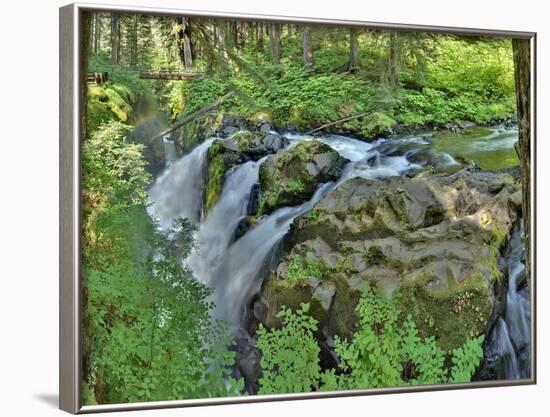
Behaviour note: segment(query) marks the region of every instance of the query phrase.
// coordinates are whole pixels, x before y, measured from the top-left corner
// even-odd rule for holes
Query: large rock
[[[397,177],[384,180],[370,180],[358,178],[347,181],[321,199],[311,211],[294,220],[289,233],[285,238],[282,258],[277,268],[264,281],[259,299],[262,322],[268,327],[278,326],[277,312],[285,305],[295,309],[302,302],[310,302],[312,314],[319,320],[323,340],[330,340],[335,335],[350,337],[355,328],[356,318],[354,310],[365,282],[383,287],[388,297],[393,297],[404,318],[410,313],[423,336],[435,336],[439,345],[446,350],[460,346],[466,339],[485,333],[503,304],[506,284],[500,268],[501,250],[508,237],[521,205],[520,190],[516,180],[508,173],[479,172],[471,166],[452,175],[431,175],[423,173],[413,178]]]
[[[209,149],[208,154],[207,182],[205,192],[205,208],[207,212],[213,207],[219,198],[221,191],[225,174],[230,169],[234,166],[252,160],[256,161],[269,154],[276,153],[288,144],[288,139],[274,133],[267,133],[260,131],[253,132],[246,130],[240,130],[235,132],[228,138],[215,140]]]
[[[242,130],[235,133],[222,141],[223,146],[229,151],[239,153],[243,157],[252,160],[257,160],[266,155],[278,152],[278,151],[288,145],[288,139],[276,133],[265,132],[261,130],[252,132],[247,130]]]
[[[267,214],[282,206],[291,206],[298,205],[310,199],[318,186],[323,183],[336,180],[340,177],[343,168],[348,161],[327,145],[317,141],[307,141],[298,144],[276,155],[270,157],[261,165],[259,174],[262,193],[259,210],[261,214]]]

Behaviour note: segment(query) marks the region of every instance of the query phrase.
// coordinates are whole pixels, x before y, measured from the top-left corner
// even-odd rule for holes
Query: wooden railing
[[[100,84],[109,80],[109,73],[115,71],[137,74],[140,78],[145,79],[170,80],[186,80],[194,78],[201,75],[201,72],[193,70],[177,70],[164,68],[158,69],[147,69],[130,67],[114,66],[108,66],[106,72],[87,72],[87,82],[90,83]]]

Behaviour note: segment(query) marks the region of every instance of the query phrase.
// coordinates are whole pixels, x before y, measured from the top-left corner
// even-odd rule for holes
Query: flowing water
[[[166,164],[167,167],[171,165],[176,159],[176,146],[171,134],[167,134],[169,135],[166,135],[162,138],[163,142],[164,152]]]
[[[525,248],[520,227],[516,226],[509,244],[506,259],[507,263],[508,285],[505,309],[503,315],[499,317],[488,337],[486,348],[486,367],[491,370],[491,377],[507,379],[530,378],[530,350],[531,346],[530,321],[530,308],[528,288],[522,285],[522,281],[525,277]]]
[[[259,291],[264,276],[277,254],[277,248],[295,218],[308,211],[327,193],[345,180],[355,177],[373,179],[414,173],[429,165],[439,170],[459,169],[460,165],[455,158],[462,155],[442,151],[429,132],[425,135],[414,135],[395,139],[380,139],[370,143],[339,135],[328,135],[316,137],[285,133],[292,147],[301,141],[319,140],[333,148],[349,161],[338,181],[321,185],[310,200],[298,206],[281,208],[263,218],[239,239],[235,238],[235,230],[246,215],[251,189],[258,181],[259,167],[265,158],[255,162],[250,161],[235,167],[226,174],[222,191],[219,200],[205,218],[201,216],[207,153],[213,139],[209,139],[178,160],[171,162],[150,189],[150,215],[158,221],[161,228],[167,231],[176,217],[186,217],[199,227],[195,235],[196,246],[186,261],[198,280],[213,288],[213,300],[216,306],[214,316],[229,322],[235,335],[242,340],[244,316],[250,302]],[[506,313],[498,322],[494,329],[495,344],[502,355],[509,357],[507,375],[521,375],[517,351],[524,348],[529,339],[529,318],[524,315],[529,303],[523,292],[517,290],[517,281],[521,275],[521,240],[515,239],[516,246],[510,255],[510,285]],[[506,145],[513,150],[513,141]]]
[[[168,166],[155,182],[149,191],[149,198],[152,203],[149,208],[149,213],[151,217],[159,221],[161,228],[166,230],[170,228],[174,219],[180,217],[187,218],[196,225],[201,219],[202,205],[207,152],[209,147],[214,139],[212,138],[205,141],[188,154]]]

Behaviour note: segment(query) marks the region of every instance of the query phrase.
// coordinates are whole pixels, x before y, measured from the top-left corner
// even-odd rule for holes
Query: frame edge
[[[59,409],[76,415],[80,408],[80,386],[79,379],[80,371],[79,344],[80,324],[79,297],[80,290],[77,257],[78,259],[78,179],[75,152],[78,152],[78,45],[79,39],[77,35],[78,25],[77,13],[79,8],[72,4],[59,8],[59,117],[59,258]]]
[[[371,27],[382,30],[412,30],[495,37],[502,36],[530,40],[532,47],[531,65],[532,77],[531,103],[533,126],[531,133],[533,167],[532,200],[533,220],[531,226],[534,230],[531,240],[533,268],[531,272],[535,290],[531,297],[531,312],[536,312],[536,253],[537,243],[536,226],[536,116],[537,32],[512,31],[423,25],[341,20],[314,18],[190,10],[181,9],[82,3],[77,2],[59,8],[59,74],[60,78],[59,115],[60,130],[59,145],[59,237],[59,324],[59,408],[72,414],[177,408],[231,404],[240,404],[295,400],[331,398],[389,394],[532,385],[537,385],[536,314],[532,315],[531,329],[532,333],[531,377],[520,380],[482,382],[478,383],[434,385],[403,389],[391,387],[379,389],[349,390],[336,392],[274,395],[268,397],[244,398],[224,398],[164,401],[144,403],[112,404],[81,406],[81,362],[80,329],[81,325],[80,244],[80,114],[82,77],[80,58],[81,49],[80,40],[80,13],[85,12],[117,11],[163,15],[186,14],[197,17],[232,18],[296,23],[307,22],[316,24]]]

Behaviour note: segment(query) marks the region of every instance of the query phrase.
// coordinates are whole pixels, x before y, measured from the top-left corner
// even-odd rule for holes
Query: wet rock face
[[[213,207],[217,201],[221,192],[224,178],[226,173],[235,166],[252,160],[256,161],[269,154],[275,153],[288,145],[288,139],[273,133],[266,133],[259,130],[257,131],[242,130],[236,131],[236,127],[232,126],[227,126],[224,131],[233,132],[229,138],[215,140],[208,151],[207,184],[205,192],[205,205],[206,212]],[[256,204],[255,210],[257,210],[258,201]]]
[[[296,309],[302,301],[311,303],[311,312],[320,323],[321,339],[329,340],[335,335],[348,338],[354,331],[356,319],[354,310],[365,283],[383,287],[388,297],[393,297],[404,318],[411,313],[422,335],[435,335],[440,346],[447,350],[460,346],[466,339],[485,333],[491,325],[497,312],[502,308],[502,287],[506,285],[499,265],[500,253],[520,210],[520,187],[509,173],[480,172],[471,166],[452,175],[431,175],[423,173],[412,178],[396,177],[383,180],[352,179],[345,182],[321,199],[311,211],[296,219],[284,241],[281,262],[265,279],[260,296],[262,322],[268,327],[280,325],[275,316],[283,304]]]
[[[222,143],[228,152],[238,153],[244,160],[257,160],[266,155],[275,153],[288,145],[288,139],[278,134],[261,131],[261,130],[252,132],[247,130],[242,130],[234,133],[229,137],[223,140]]]
[[[267,159],[261,166],[259,172],[262,195],[260,203],[261,214],[268,214],[280,207],[298,205],[310,199],[318,186],[323,183],[336,180],[340,177],[344,166],[348,161],[327,145],[317,141],[309,141],[301,143]]]

